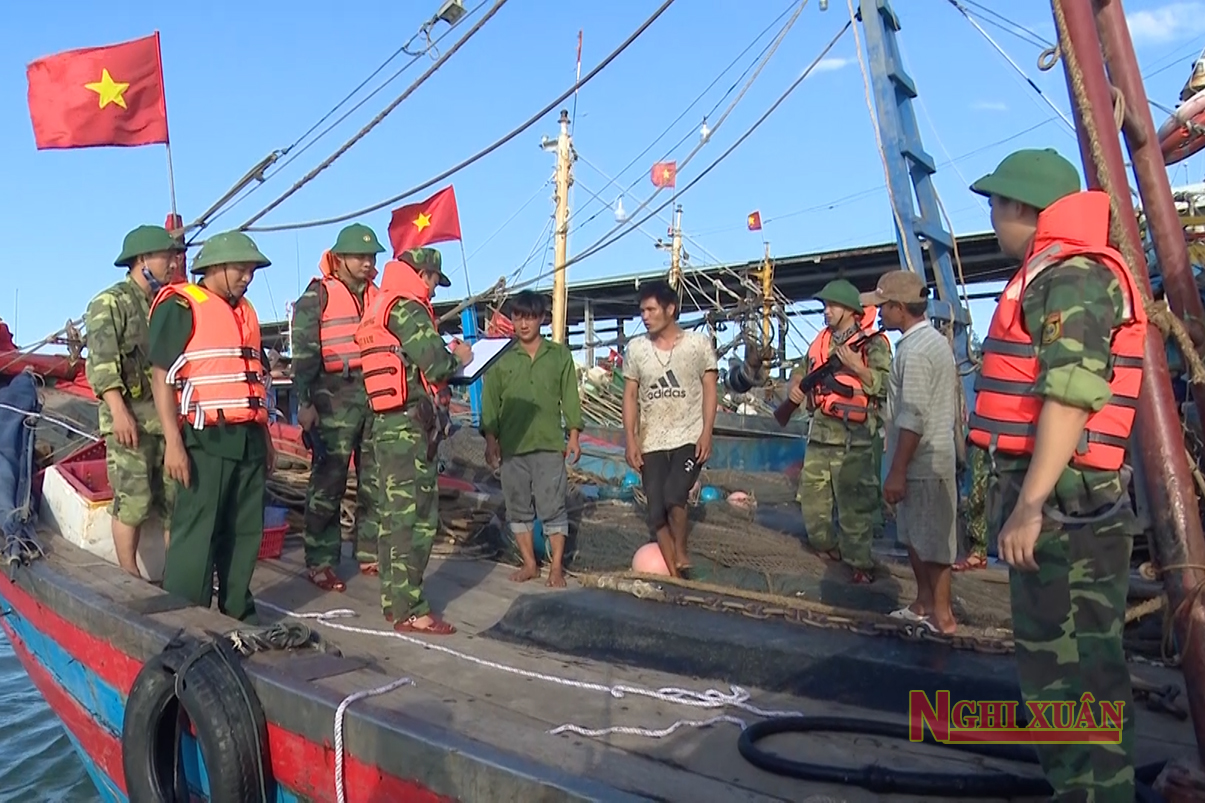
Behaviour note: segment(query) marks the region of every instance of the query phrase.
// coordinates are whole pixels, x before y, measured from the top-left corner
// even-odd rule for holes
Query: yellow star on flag
[[[669,179],[671,176],[671,171],[667,168],[663,170],[663,179]]]
[[[101,81],[85,84],[85,88],[98,94],[99,108],[104,109],[109,103],[114,103],[124,109],[128,108],[123,94],[129,87],[129,83],[115,82],[107,69],[102,69]]]
[[[416,219],[413,222],[417,229],[421,231],[425,228],[430,225],[430,216],[426,213],[420,213]]]

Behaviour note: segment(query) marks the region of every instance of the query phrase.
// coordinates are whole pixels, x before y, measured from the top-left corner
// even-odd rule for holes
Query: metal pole
[[[471,345],[477,341],[479,336],[477,321],[477,309],[474,304],[461,311],[461,324],[463,340]],[[469,386],[469,392],[472,421],[472,426],[477,427],[481,426],[482,404],[482,380],[478,379]]]
[[[1161,560],[1205,563],[1205,545],[1193,481],[1171,385],[1164,340],[1158,329],[1151,325],[1145,348],[1142,387],[1137,414],[1137,438],[1152,503],[1154,541]],[[1087,99],[1086,109],[1077,100],[1072,72],[1065,52],[1062,59],[1077,123],[1086,177],[1092,187],[1102,186],[1092,157],[1093,145],[1098,145],[1113,183],[1125,187],[1125,167],[1113,113],[1113,99],[1107,78],[1091,0],[1054,0],[1056,27],[1060,5]],[[1203,580],[1197,571],[1184,570],[1163,576],[1170,606],[1180,614],[1174,618],[1180,643],[1191,648],[1181,659],[1199,753],[1205,746],[1205,617],[1199,604],[1184,612],[1178,609],[1187,592]],[[1123,242],[1115,243],[1125,252],[1144,254],[1130,193],[1117,191],[1114,201]],[[1089,142],[1084,119],[1090,119],[1100,136],[1100,143]],[[1135,278],[1149,295],[1150,285],[1146,270],[1137,270]],[[1153,195],[1149,182],[1146,189]]]

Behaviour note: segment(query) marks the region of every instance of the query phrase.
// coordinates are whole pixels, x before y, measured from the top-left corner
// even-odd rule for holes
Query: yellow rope
[[[1145,255],[1138,255],[1122,226],[1122,210],[1117,189],[1103,153],[1100,134],[1090,113],[1091,104],[1088,98],[1081,67],[1072,46],[1063,7],[1063,0],[1052,0],[1058,38],[1059,55],[1064,59],[1076,106],[1081,110],[1080,120],[1087,134],[1090,156],[1102,188],[1111,200],[1110,237],[1120,250],[1137,286],[1150,322],[1166,337],[1172,338],[1180,348],[1188,367],[1189,381],[1195,384],[1205,381],[1205,366],[1182,322],[1172,312],[1165,301],[1154,302],[1144,281],[1147,276],[1136,273],[1138,265],[1147,266]],[[1124,115],[1124,102],[1117,102],[1120,93],[1111,87],[1114,97],[1114,119],[1118,119],[1118,108]]]

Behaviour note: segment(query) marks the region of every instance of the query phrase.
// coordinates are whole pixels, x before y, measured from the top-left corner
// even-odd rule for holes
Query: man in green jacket
[[[510,577],[517,582],[525,582],[541,575],[534,549],[534,521],[538,516],[550,549],[549,587],[565,587],[562,562],[569,524],[566,506],[568,487],[566,460],[575,464],[580,456],[579,433],[583,427],[576,366],[568,346],[545,339],[540,332],[547,311],[545,298],[532,291],[522,291],[511,299],[509,313],[515,329],[516,345],[500,358],[484,376],[481,430],[486,440],[486,459],[493,468],[501,467],[501,480],[509,524],[522,556],[523,567]]]
[[[184,247],[161,226],[143,225],[127,233],[115,265],[126,268],[126,276],[91,300],[85,315],[87,338],[86,377],[101,404],[98,413],[100,434],[105,437],[107,471],[113,497],[111,508],[113,540],[119,566],[134,576],[141,576],[136,560],[142,527],[153,511],[158,513],[164,528],[165,545],[170,539],[169,521],[176,488],[163,474],[164,439],[162,426],[156,412],[151,387],[152,376],[148,322],[152,297],[170,280],[183,257]]]
[[[258,320],[245,294],[256,270],[271,264],[247,235],[235,231],[214,235],[205,242],[191,269],[202,277],[198,284],[169,285],[155,300],[150,317],[152,384],[157,412],[165,433],[165,472],[179,483],[162,588],[207,609],[212,601],[215,568],[218,577],[218,610],[234,618],[253,623],[257,621],[250,585],[263,535],[266,474],[275,466],[275,453],[267,427],[266,375],[268,368],[262,350]]]

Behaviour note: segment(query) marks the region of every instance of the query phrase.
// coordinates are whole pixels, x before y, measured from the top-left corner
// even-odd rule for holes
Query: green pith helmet
[[[1041,211],[1062,198],[1080,192],[1081,188],[1080,178],[1076,168],[1056,151],[1049,149],[1021,149],[1006,157],[991,174],[986,175],[971,185],[970,189],[977,194],[989,197],[995,195],[1022,203]]]
[[[244,263],[254,264],[256,268],[268,267],[272,263],[262,254],[249,236],[239,231],[230,231],[217,234],[205,241],[191,268],[191,273],[204,273],[207,268],[217,265]]]
[[[436,249],[424,247],[406,250],[397,255],[398,260],[407,264],[420,273],[425,272],[433,272],[439,275],[439,287],[451,287],[450,279],[442,272],[442,260],[440,252]]]
[[[846,307],[860,314],[864,311],[860,298],[860,293],[852,283],[843,279],[829,281],[816,295],[815,299],[836,304]]]
[[[348,226],[341,230],[334,245],[330,250],[333,254],[365,255],[382,253],[386,250],[380,243],[373,230],[365,225],[357,223]]]
[[[129,232],[124,238],[121,252],[114,264],[121,267],[130,267],[139,256],[160,252],[183,251],[184,247],[181,242],[171,237],[166,228],[155,225],[142,225]]]

